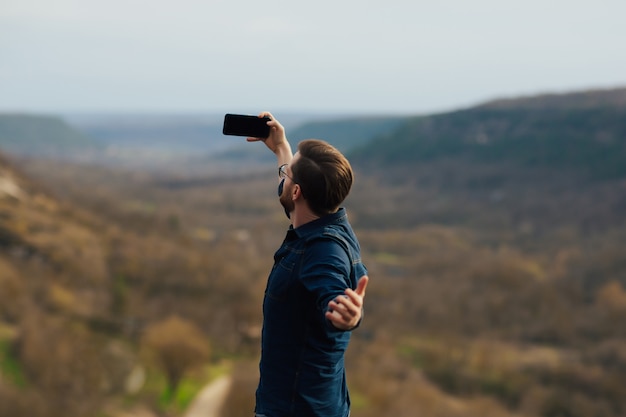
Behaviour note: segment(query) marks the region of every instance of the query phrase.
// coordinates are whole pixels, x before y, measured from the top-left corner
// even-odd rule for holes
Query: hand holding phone
[[[242,136],[261,138],[268,138],[270,131],[270,127],[266,124],[271,119],[268,117],[261,117],[248,115],[230,114],[226,114],[224,119],[223,132],[224,135]]]
[[[274,153],[277,157],[278,166],[288,163],[292,160],[293,156],[289,142],[287,139],[284,128],[276,118],[270,113],[266,111],[256,116],[226,115],[225,119],[224,134],[235,134],[243,136],[248,136],[246,141],[251,142],[262,141],[266,147]],[[231,125],[230,121],[241,121],[246,120],[256,125],[258,130],[254,129],[250,130],[246,129],[236,129]],[[240,127],[242,124],[234,123]]]

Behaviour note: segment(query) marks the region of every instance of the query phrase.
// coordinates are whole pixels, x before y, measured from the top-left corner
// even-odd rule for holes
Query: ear
[[[299,199],[302,195],[301,189],[299,184],[294,184],[293,188],[292,189],[292,200],[295,201]]]

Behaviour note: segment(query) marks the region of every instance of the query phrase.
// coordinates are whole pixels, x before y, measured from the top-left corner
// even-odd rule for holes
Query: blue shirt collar
[[[331,224],[339,224],[344,223],[347,219],[347,214],[345,208],[340,208],[337,212],[326,215],[319,218],[310,222],[304,224],[295,229],[291,225],[288,230],[295,233],[298,238],[302,238],[312,234],[318,231],[322,228]]]

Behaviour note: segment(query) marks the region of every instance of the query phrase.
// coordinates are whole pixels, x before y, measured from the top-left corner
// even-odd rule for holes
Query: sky
[[[0,0],[0,112],[62,113],[135,112],[245,112],[255,114],[261,111],[388,114],[425,114],[464,108],[492,99],[626,86],[626,1],[622,0],[384,0],[319,0],[313,1],[275,0]]]

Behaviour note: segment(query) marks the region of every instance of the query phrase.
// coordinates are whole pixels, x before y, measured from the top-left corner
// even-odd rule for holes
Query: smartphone
[[[271,119],[268,117],[261,118],[256,116],[233,114],[226,114],[224,118],[223,131],[224,135],[242,136],[251,137],[266,138],[269,136],[270,128],[266,123]]]

